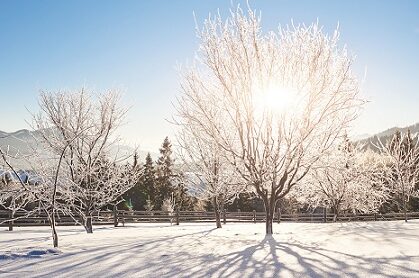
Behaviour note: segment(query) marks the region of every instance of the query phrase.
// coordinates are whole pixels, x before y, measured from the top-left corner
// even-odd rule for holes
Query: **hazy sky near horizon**
[[[76,1],[23,1],[1,0],[0,5],[0,93],[2,101],[0,112],[0,130],[8,132],[30,127],[26,122],[32,117],[27,110],[34,112],[38,111],[37,98],[40,90],[55,91],[60,89],[77,90],[84,86],[97,92],[112,88],[123,91],[123,103],[131,107],[121,133],[127,144],[137,145],[142,149],[156,152],[166,135],[173,138],[174,128],[166,119],[171,119],[173,112],[172,103],[179,92],[179,81],[175,66],[191,61],[198,46],[195,31],[194,11],[199,25],[211,13],[216,13],[219,8],[221,15],[226,15],[231,7],[231,1],[212,0],[200,1],[184,0],[180,1]],[[362,85],[363,94],[369,101],[353,128],[353,134],[375,133],[394,126],[406,126],[419,121],[419,1],[410,0],[388,1],[379,0],[315,1],[250,1],[251,8],[262,11],[262,25],[265,30],[272,30],[291,22],[309,24],[317,20],[329,33],[340,23],[341,40],[356,57],[355,69],[360,79],[365,79]],[[244,6],[243,1],[233,1],[233,6],[240,2]]]

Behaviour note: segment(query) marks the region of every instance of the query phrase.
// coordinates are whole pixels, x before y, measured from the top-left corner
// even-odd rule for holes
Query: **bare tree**
[[[11,151],[10,146],[6,146],[4,151],[0,146],[0,152],[2,163],[0,171],[0,207],[10,211],[9,230],[13,230],[12,221],[22,217],[28,217],[31,213],[35,213],[36,209],[31,211],[27,210],[27,206],[35,202],[36,200],[34,192],[35,190],[34,186],[38,183],[33,179],[27,171],[17,170],[13,167],[11,160],[13,159],[17,160],[19,152],[16,150]],[[24,214],[17,217],[15,213],[19,211]]]
[[[178,134],[179,151],[178,155],[182,160],[184,168],[184,182],[195,197],[202,200],[210,200],[214,208],[214,212],[217,228],[221,228],[220,210],[224,207],[224,203],[231,201],[241,192],[245,190],[245,183],[240,183],[237,175],[230,163],[222,156],[222,150],[219,145],[206,136],[205,132],[199,132],[199,127],[194,128],[190,122],[179,122],[181,129]]]
[[[407,204],[409,201],[410,197],[419,197],[419,145],[418,135],[412,137],[409,130],[405,135],[400,132],[396,132],[391,140],[386,143],[379,141],[378,147],[385,158],[387,162],[388,171],[387,172],[385,184],[391,188],[394,197],[393,201],[401,200],[397,204],[404,213],[405,220],[407,223]]]
[[[57,205],[67,208],[69,212],[74,213],[80,220],[88,233],[92,233],[92,221],[93,213],[115,200],[135,184],[140,174],[137,168],[123,163],[126,158],[113,153],[119,139],[114,133],[121,123],[127,110],[118,107],[119,95],[112,90],[95,98],[83,89],[78,92],[41,93],[39,103],[41,111],[38,115],[34,116],[34,127],[40,131],[42,138],[42,142],[50,156],[49,161],[51,165],[61,164],[60,174],[56,178],[60,184],[55,193]]]
[[[55,199],[58,179],[57,179],[62,159],[60,158],[56,169],[51,172],[41,175],[35,171],[35,177],[30,177],[29,174],[23,171],[25,178],[21,176],[22,171],[17,171],[10,161],[12,157],[14,160],[18,159],[18,155],[10,155],[9,151],[5,152],[0,148],[0,154],[3,161],[11,171],[15,178],[15,182],[8,184],[0,190],[0,204],[12,211],[11,221],[20,218],[26,218],[33,214],[34,214],[43,210],[46,214],[52,230],[53,247],[58,247],[58,234],[56,230],[55,216],[56,210],[57,212]],[[26,206],[31,203],[36,203],[39,205],[29,210],[26,210]],[[24,212],[23,215],[19,215],[18,217],[13,217],[17,210],[18,211]],[[11,224],[8,229],[11,230]],[[33,157],[36,153],[31,154]]]
[[[334,221],[336,221],[342,211],[359,212],[367,213],[370,212],[376,212],[380,207],[389,197],[389,189],[382,182],[384,175],[385,163],[380,155],[369,150],[363,151],[360,147],[353,144],[346,137],[344,140],[337,148],[331,150],[316,163],[312,168],[306,179],[296,186],[292,193],[299,202],[312,208],[322,207],[331,208],[334,214]]]
[[[179,98],[178,104],[179,118],[191,123],[202,131],[223,150],[223,154],[241,176],[263,200],[266,212],[266,234],[272,234],[272,222],[277,202],[289,193],[292,187],[304,178],[312,166],[335,141],[356,117],[360,106],[363,102],[358,97],[359,91],[358,82],[351,70],[353,60],[345,48],[338,48],[339,33],[337,29],[332,36],[326,36],[318,24],[281,27],[278,32],[262,32],[260,17],[250,10],[246,14],[238,7],[225,22],[218,16],[206,20],[202,29],[197,31],[200,47],[194,64],[182,72],[181,81],[182,94]]]

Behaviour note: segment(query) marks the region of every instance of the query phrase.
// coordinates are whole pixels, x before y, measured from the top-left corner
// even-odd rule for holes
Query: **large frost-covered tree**
[[[93,213],[99,210],[104,206],[114,201],[136,183],[140,174],[136,167],[121,163],[126,158],[114,153],[119,139],[115,133],[127,111],[119,106],[119,94],[113,91],[95,97],[84,89],[76,92],[59,92],[55,93],[41,92],[39,100],[41,112],[34,116],[34,127],[39,130],[42,137],[42,145],[44,146],[52,166],[60,159],[62,162],[58,177],[59,183],[56,194],[57,204],[66,208],[80,220],[88,233],[92,232],[92,221]]]
[[[336,140],[356,117],[360,104],[358,82],[352,71],[353,59],[346,49],[338,46],[339,33],[337,29],[331,36],[325,34],[319,24],[305,25],[294,25],[280,28],[278,32],[263,32],[261,26],[261,17],[250,10],[246,13],[239,8],[224,22],[220,16],[210,17],[205,22],[202,29],[197,30],[200,47],[193,65],[182,71],[181,82],[182,93],[178,100],[179,121],[190,122],[221,148],[226,159],[230,162],[241,177],[263,200],[266,212],[266,234],[272,234],[272,221],[278,201],[288,194],[293,186],[304,178],[312,166],[330,147],[335,145]]]

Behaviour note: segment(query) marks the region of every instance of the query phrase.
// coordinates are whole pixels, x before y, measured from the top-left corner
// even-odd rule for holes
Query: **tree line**
[[[182,181],[182,174],[175,167],[175,162],[173,155],[172,145],[168,137],[166,136],[159,151],[160,155],[155,163],[149,152],[146,156],[144,164],[139,165],[137,152],[134,155],[134,165],[138,165],[139,170],[142,174],[134,186],[125,193],[119,206],[120,209],[137,210],[168,210],[172,209],[187,210],[197,210],[202,209],[200,201],[196,198],[188,193],[184,183]]]

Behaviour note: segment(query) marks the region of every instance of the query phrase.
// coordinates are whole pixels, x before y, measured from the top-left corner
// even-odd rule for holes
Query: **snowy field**
[[[0,228],[0,277],[419,277],[419,220],[414,220],[407,223],[401,221],[389,222],[314,224],[292,223],[273,224],[275,234],[271,237],[264,236],[264,224],[227,224],[221,229],[214,229],[213,224],[183,224],[174,227],[169,224],[138,224],[122,227],[96,226],[93,234],[86,234],[82,227],[59,227],[60,243],[59,250],[49,249],[51,245],[50,231],[48,227],[33,227],[17,228],[12,232],[7,232],[5,227]]]

